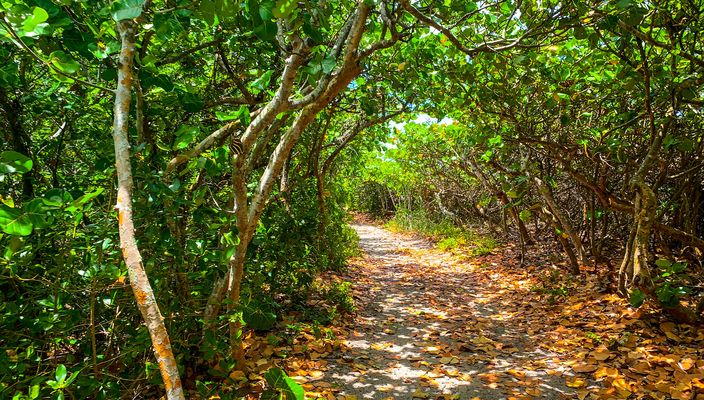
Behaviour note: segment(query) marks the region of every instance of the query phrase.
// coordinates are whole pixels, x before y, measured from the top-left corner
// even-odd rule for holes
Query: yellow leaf
[[[513,369],[509,369],[507,372],[511,375],[519,379],[521,379],[525,378],[526,375],[525,372]]]
[[[321,379],[324,377],[324,373],[323,371],[315,370],[309,372],[309,376],[313,379],[318,380],[316,379]]]
[[[616,368],[602,367],[601,366],[594,374],[595,378],[598,379],[606,377],[615,378],[619,377],[619,373],[617,369]]]
[[[566,378],[566,385],[571,388],[580,388],[585,386],[586,385],[586,381],[582,378],[578,377],[570,377]]]
[[[695,360],[691,358],[682,358],[678,364],[678,366],[684,371],[686,371],[690,369],[694,366],[695,362]]]

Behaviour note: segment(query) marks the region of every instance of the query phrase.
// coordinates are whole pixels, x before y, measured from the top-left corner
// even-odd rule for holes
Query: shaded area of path
[[[325,380],[339,387],[341,399],[411,399],[415,398],[480,399],[535,398],[551,399],[574,398],[574,391],[565,385],[566,367],[556,363],[556,357],[533,339],[541,329],[514,307],[507,307],[509,293],[504,285],[495,285],[500,277],[491,277],[491,269],[470,259],[460,260],[455,256],[435,250],[427,241],[389,232],[371,225],[352,225],[360,237],[360,244],[366,255],[353,269],[359,311],[349,336],[341,351],[330,356]]]

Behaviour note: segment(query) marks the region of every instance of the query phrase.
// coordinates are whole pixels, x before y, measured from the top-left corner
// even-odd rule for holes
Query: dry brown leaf
[[[594,364],[577,364],[572,366],[572,368],[575,372],[582,373],[587,373],[596,371],[598,369],[598,365]]]
[[[604,361],[611,357],[611,353],[608,349],[604,347],[599,348],[590,354],[598,361]]]

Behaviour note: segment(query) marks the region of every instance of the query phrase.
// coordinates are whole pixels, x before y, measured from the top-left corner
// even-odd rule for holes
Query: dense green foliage
[[[493,251],[493,240],[467,233],[480,224],[490,235],[515,234],[525,253],[539,237],[561,242],[573,274],[584,264],[610,264],[614,288],[638,306],[648,299],[688,320],[699,318],[703,309],[701,260],[704,249],[704,119],[704,42],[701,38],[704,8],[696,2],[602,1],[410,1],[128,0],[104,1],[0,0],[0,398],[105,398],[154,396],[161,378],[151,353],[153,329],[135,306],[122,232],[118,235],[117,187],[124,189],[125,166],[115,165],[118,107],[128,107],[134,225],[140,254],[187,388],[195,387],[195,371],[226,382],[214,365],[235,366],[243,329],[270,331],[285,312],[296,311],[305,318],[328,322],[339,312],[353,311],[347,284],[320,288],[315,279],[321,272],[341,269],[357,247],[346,210],[350,206],[385,218],[396,210],[396,226],[441,236],[443,248],[471,244],[478,254]],[[130,49],[119,36],[127,30],[135,33],[134,77],[117,82],[118,55]],[[273,395],[299,396],[280,370],[266,375]],[[326,297],[323,310],[311,310],[306,301],[312,296]],[[133,94],[130,102],[118,104],[115,86]],[[422,115],[448,116],[441,124],[415,119]]]
[[[608,264],[613,282],[639,306],[647,296],[685,320],[697,319],[703,308],[701,286],[704,225],[703,180],[701,162],[704,140],[701,124],[703,62],[699,37],[703,10],[694,4],[651,4],[623,1],[597,7],[576,3],[573,12],[582,13],[565,36],[555,35],[543,46],[465,57],[447,57],[448,86],[430,86],[425,89],[433,100],[422,111],[445,119],[439,123],[425,115],[396,126],[376,150],[366,153],[368,170],[357,174],[364,195],[357,203],[360,209],[380,215],[396,210],[422,210],[421,216],[430,214],[435,221],[452,220],[457,225],[481,225],[492,231],[511,231],[510,224],[521,229],[518,235],[526,245],[548,236],[561,240],[573,273],[580,264]],[[613,254],[625,251],[620,269]],[[676,273],[662,265],[683,265]],[[686,304],[693,312],[680,309]]]

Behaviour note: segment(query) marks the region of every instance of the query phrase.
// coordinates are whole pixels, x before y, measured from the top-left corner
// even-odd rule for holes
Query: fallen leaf
[[[587,373],[596,371],[598,369],[598,365],[594,364],[577,364],[572,366],[572,368],[575,372],[582,373]]]
[[[421,389],[416,389],[416,391],[412,393],[412,398],[423,399],[428,399],[430,396],[431,395],[427,393],[420,390]]]
[[[571,388],[580,388],[585,386],[586,382],[583,378],[574,376],[576,377],[567,377],[566,380],[566,385]]]

